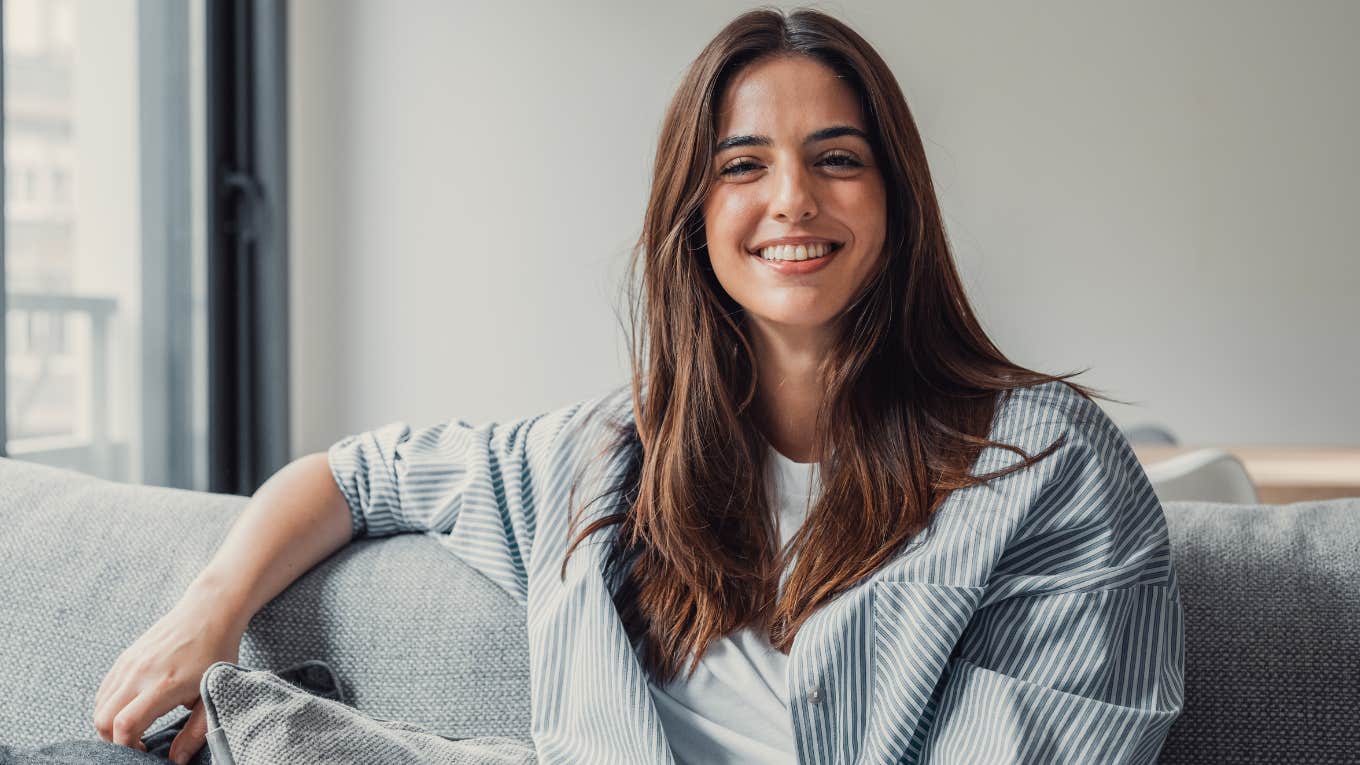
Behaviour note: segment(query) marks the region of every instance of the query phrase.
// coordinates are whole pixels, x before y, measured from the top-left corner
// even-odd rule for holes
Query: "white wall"
[[[922,130],[960,267],[988,331],[1015,361],[1047,371],[1093,370],[1079,379],[1139,405],[1106,407],[1120,424],[1161,421],[1188,443],[1360,443],[1360,256],[1354,243],[1360,198],[1360,92],[1352,77],[1360,68],[1360,4],[1348,2],[1044,2],[1041,13],[1012,4],[873,1],[817,4],[851,24],[879,49],[894,70]],[[524,416],[600,392],[627,379],[623,337],[614,313],[618,280],[641,220],[661,112],[687,64],[723,25],[752,3],[534,3],[529,11],[428,0],[302,0],[291,5],[295,453],[322,449],[337,437],[399,418],[420,425],[458,415],[475,421]]]

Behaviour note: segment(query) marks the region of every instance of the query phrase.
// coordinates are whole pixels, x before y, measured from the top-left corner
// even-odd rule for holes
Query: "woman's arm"
[[[198,691],[201,675],[214,661],[237,661],[240,641],[253,615],[308,570],[346,544],[352,537],[352,513],[334,478],[324,452],[297,459],[274,474],[255,492],[209,563],[188,587],[175,606],[122,653],[105,677],[95,697],[93,723],[102,739],[145,750],[140,740],[147,727],[160,716],[181,704],[192,709],[191,717],[171,746],[171,758],[184,763],[202,746],[207,732]]]
[[[551,527],[565,538],[565,515],[557,514],[539,523],[537,507],[564,507],[570,473],[563,458],[594,447],[593,430],[567,426],[593,420],[592,411],[608,402],[620,407],[631,403],[626,387],[604,395],[513,421],[475,425],[458,418],[418,429],[399,421],[340,439],[325,452],[302,457],[276,473],[256,492],[210,562],[194,580],[174,608],[121,655],[96,694],[94,723],[102,738],[138,749],[145,728],[179,703],[192,709],[192,716],[171,747],[171,758],[183,762],[202,746],[206,733],[197,687],[204,671],[215,661],[236,661],[241,639],[253,615],[308,570],[353,539],[404,533],[435,533],[444,536],[445,545],[523,604],[526,600],[533,541],[542,528]]]
[[[1047,460],[1002,479],[984,501],[988,505],[1009,505],[1021,509],[1004,550],[992,568],[984,592],[953,652],[932,722],[916,731],[920,737],[908,747],[923,765],[984,762],[1011,765],[1154,764],[1168,732],[1184,705],[1184,618],[1164,510],[1139,461],[1119,429],[1095,403],[1062,391],[1057,408],[1017,412],[1018,432],[1008,426],[1008,439],[1034,453],[1066,430],[1067,441]]]
[[[243,634],[252,616],[303,574],[347,544],[352,538],[351,511],[332,474],[325,452],[300,457],[277,472],[257,490],[207,566],[188,588],[215,603],[233,618],[233,627]]]

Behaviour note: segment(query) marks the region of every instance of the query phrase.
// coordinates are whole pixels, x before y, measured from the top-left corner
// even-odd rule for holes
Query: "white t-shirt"
[[[794,763],[795,755],[786,679],[787,656],[774,648],[765,636],[746,627],[711,643],[688,681],[683,671],[665,687],[648,684],[673,754],[680,765],[720,765],[724,763]],[[821,488],[816,463],[796,463],[770,447],[771,463],[767,477],[772,483],[772,495],[778,507],[780,544],[785,544],[803,523],[811,500]]]

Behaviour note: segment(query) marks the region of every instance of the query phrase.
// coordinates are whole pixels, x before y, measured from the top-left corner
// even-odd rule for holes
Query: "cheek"
[[[745,239],[754,231],[754,225],[759,222],[760,206],[747,195],[726,189],[712,195],[704,209],[706,230],[712,246],[724,251],[740,247]]]
[[[834,197],[837,208],[850,220],[854,220],[858,224],[868,221],[881,219],[885,213],[886,201],[884,190],[880,183],[844,184],[836,187]]]

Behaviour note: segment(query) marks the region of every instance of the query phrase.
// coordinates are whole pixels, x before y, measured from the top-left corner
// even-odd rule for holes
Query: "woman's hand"
[[[183,764],[195,755],[206,739],[206,723],[199,691],[201,675],[216,661],[237,662],[244,628],[222,611],[219,600],[191,586],[179,603],[159,620],[120,655],[101,683],[95,698],[93,723],[101,739],[144,751],[141,739],[147,728],[160,716],[180,705],[191,709],[190,717],[171,745],[170,760]]]
[[[184,764],[200,750],[206,739],[206,720],[198,691],[202,674],[216,661],[238,662],[239,645],[252,616],[297,579],[350,541],[353,533],[351,510],[333,475],[326,451],[300,457],[275,473],[254,494],[231,527],[217,552],[170,612],[166,614],[121,654],[102,682],[95,699],[93,723],[102,739],[144,751],[141,737],[152,722],[181,704],[191,709],[191,716],[171,744],[171,759]]]

